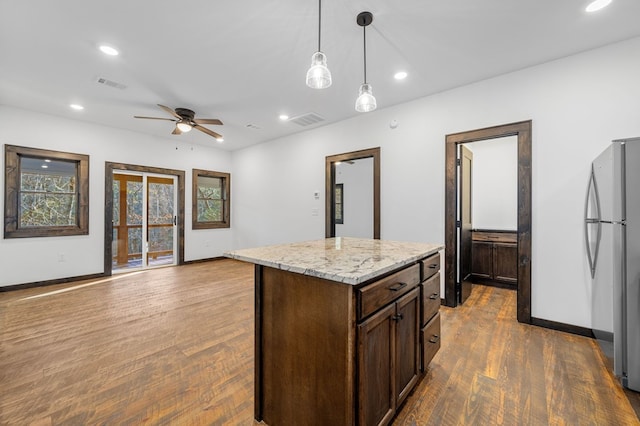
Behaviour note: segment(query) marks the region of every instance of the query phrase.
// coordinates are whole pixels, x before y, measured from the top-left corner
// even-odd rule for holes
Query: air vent
[[[304,127],[319,123],[320,122],[325,121],[325,118],[316,113],[311,112],[291,118],[289,121]]]
[[[104,78],[97,78],[97,83],[114,88],[116,88],[122,90],[126,89],[127,86],[123,84]]]

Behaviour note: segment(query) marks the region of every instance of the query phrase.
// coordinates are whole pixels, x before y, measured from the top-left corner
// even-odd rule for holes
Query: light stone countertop
[[[237,250],[223,254],[231,258],[274,268],[353,285],[359,284],[428,256],[443,248],[443,244],[432,244],[343,237]]]

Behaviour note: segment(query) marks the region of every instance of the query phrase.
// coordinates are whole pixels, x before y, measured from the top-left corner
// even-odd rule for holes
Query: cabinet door
[[[394,353],[396,342],[395,330],[396,304],[392,303],[358,326],[358,424],[362,426],[386,425],[394,415],[396,396],[394,374],[395,366]],[[410,294],[416,294],[416,290]]]
[[[420,306],[419,301],[419,289],[415,289],[400,299],[396,302],[396,314],[393,318],[396,322],[397,337],[395,349],[396,361],[396,378],[397,400],[396,406],[399,406],[404,400],[418,381],[420,366],[420,357],[419,334],[420,330],[419,323]]]
[[[478,242],[474,241],[472,244],[472,274],[478,277],[493,279],[493,243],[489,242]]]
[[[510,244],[494,243],[494,279],[512,283],[517,283],[517,244]]]

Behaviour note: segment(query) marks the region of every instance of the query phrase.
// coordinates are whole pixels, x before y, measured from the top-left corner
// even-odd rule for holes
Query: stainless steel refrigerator
[[[596,337],[602,342],[613,341],[613,351],[614,371],[625,387],[640,391],[640,138],[614,140],[609,147],[593,161],[585,206],[585,233],[588,259],[593,280],[592,287],[592,328]]]

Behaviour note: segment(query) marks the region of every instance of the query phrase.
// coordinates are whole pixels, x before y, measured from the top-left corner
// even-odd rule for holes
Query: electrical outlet
[[[317,208],[313,208],[312,211],[312,216],[318,216],[319,214],[319,209]]]

